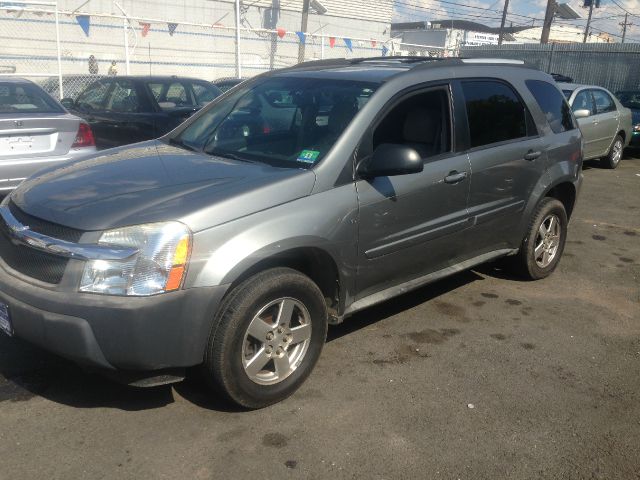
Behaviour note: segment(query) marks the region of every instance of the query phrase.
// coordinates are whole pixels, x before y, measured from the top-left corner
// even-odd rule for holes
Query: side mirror
[[[64,98],[59,102],[67,109],[74,109],[75,107],[75,101],[71,98]]]
[[[360,164],[357,169],[360,176],[364,178],[373,178],[378,177],[404,175],[418,173],[423,171],[423,161],[416,150],[407,146],[398,144],[380,144],[376,149],[371,157]]]
[[[591,111],[587,109],[579,109],[574,112],[575,119],[586,118],[590,116],[591,116]]]

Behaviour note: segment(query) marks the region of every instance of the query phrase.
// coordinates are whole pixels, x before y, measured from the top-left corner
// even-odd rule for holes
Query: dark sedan
[[[625,91],[617,92],[616,95],[622,104],[624,106],[632,111],[633,134],[630,146],[636,147],[640,147],[640,90],[633,91]]]
[[[75,100],[66,98],[62,101],[63,105],[89,123],[94,133],[97,147],[103,149],[156,138],[169,132],[202,107],[220,95],[220,89],[208,82],[192,78],[161,76],[120,76],[103,78],[93,83],[82,92]]]

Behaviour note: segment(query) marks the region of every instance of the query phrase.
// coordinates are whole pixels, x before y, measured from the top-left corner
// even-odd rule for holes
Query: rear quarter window
[[[538,80],[527,80],[526,84],[545,116],[552,130],[555,134],[572,130],[576,128],[571,111],[571,109],[566,100],[556,87],[550,83]]]

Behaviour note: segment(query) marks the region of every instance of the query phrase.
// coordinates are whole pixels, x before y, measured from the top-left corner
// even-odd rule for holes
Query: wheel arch
[[[557,199],[564,205],[568,218],[570,219],[574,209],[577,195],[576,188],[574,184],[570,181],[561,181],[549,187],[540,200],[543,198],[549,197]]]
[[[272,252],[268,254],[254,255],[234,267],[226,276],[223,283],[229,284],[228,293],[245,280],[260,272],[271,268],[284,267],[293,269],[309,277],[320,289],[325,299],[330,316],[336,316],[344,309],[345,287],[344,276],[340,271],[334,257],[327,249],[317,246],[295,246],[284,250]]]

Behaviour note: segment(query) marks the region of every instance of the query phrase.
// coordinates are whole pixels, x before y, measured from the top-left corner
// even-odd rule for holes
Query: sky
[[[395,0],[395,16],[394,21],[426,21],[446,19],[464,19],[492,26],[499,25],[505,0]],[[627,41],[634,42],[640,42],[640,0],[601,0],[601,8],[594,8],[592,26],[594,32],[603,31],[612,34],[617,41],[621,41],[622,27],[618,24],[624,21],[625,10],[631,13],[628,22],[635,24],[627,27]],[[510,0],[507,24],[522,25],[541,25],[545,14],[547,0]],[[556,19],[555,22],[575,25],[581,28],[586,26],[588,14],[588,9],[582,7],[583,0],[568,0],[569,5],[581,15],[581,19],[571,22]],[[560,4],[566,0],[559,0]]]

